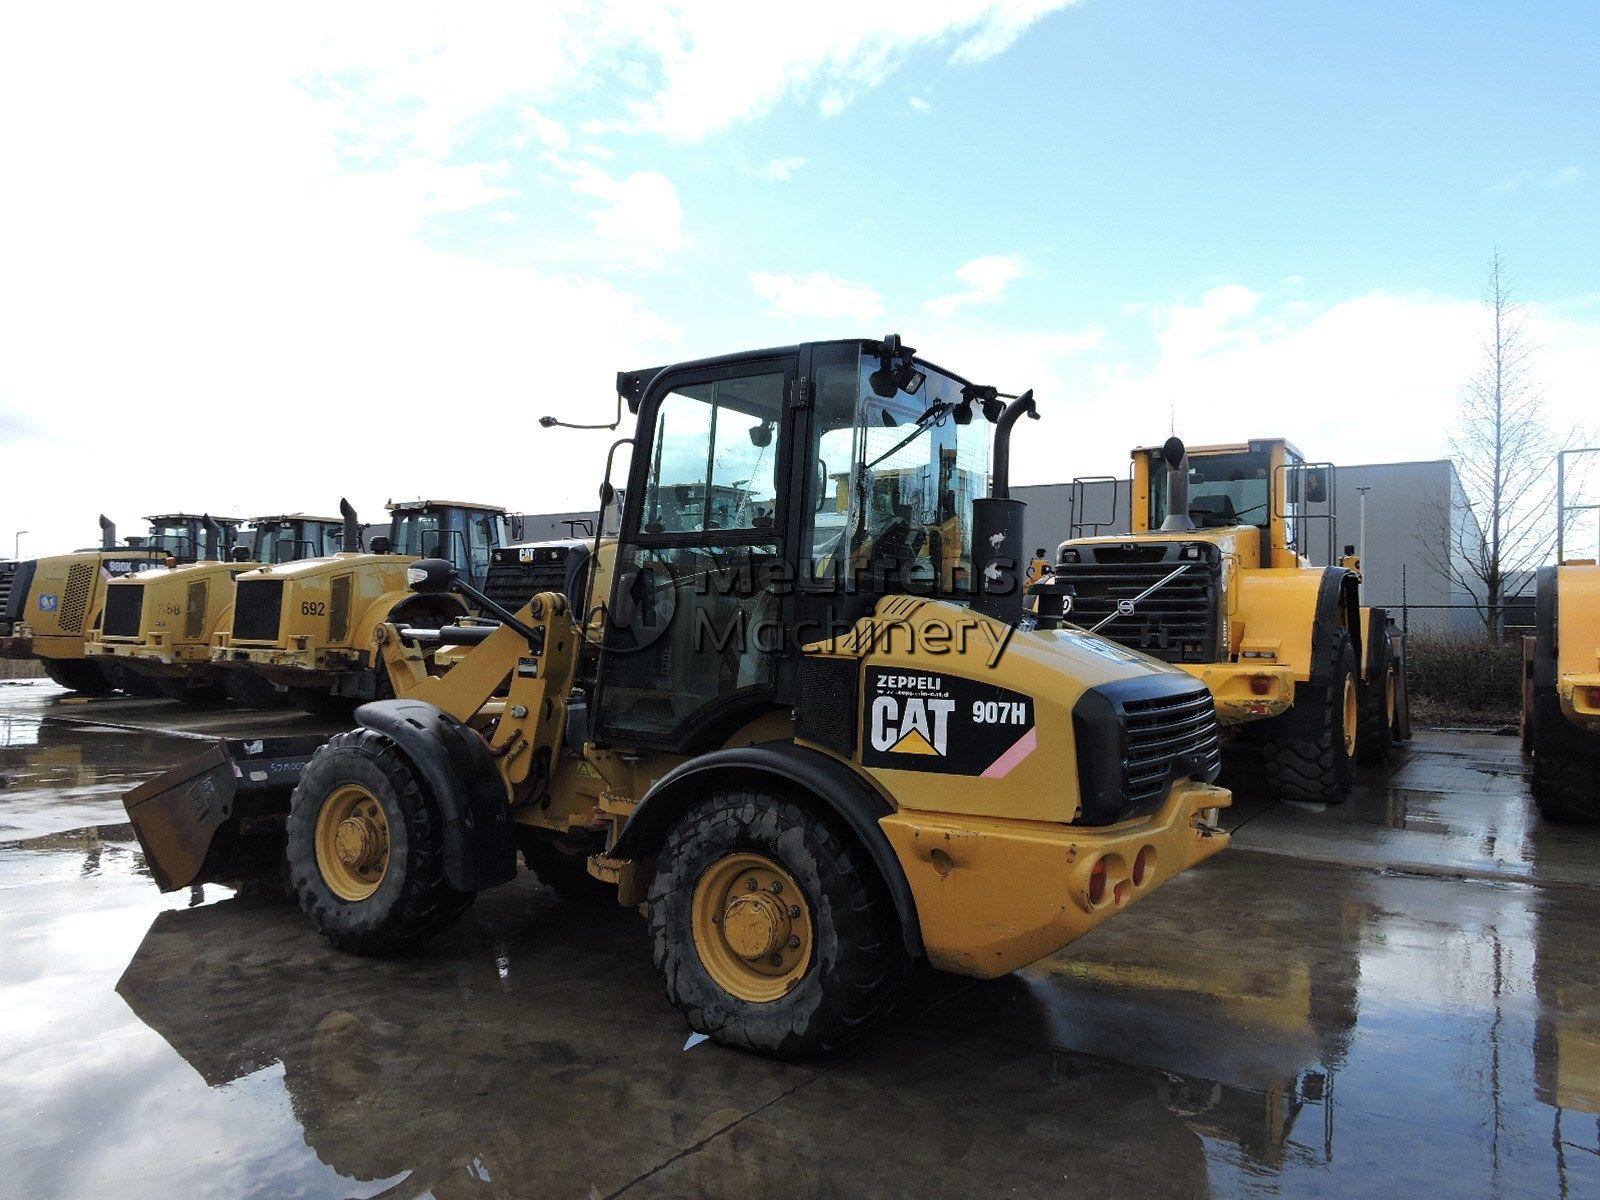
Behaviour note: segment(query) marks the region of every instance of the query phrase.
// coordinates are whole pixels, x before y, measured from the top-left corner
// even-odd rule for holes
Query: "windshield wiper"
[[[938,424],[938,420],[953,406],[943,401],[936,401],[918,417],[911,432],[899,442],[870,462],[864,463],[861,469],[869,470],[901,450],[928,429]]]

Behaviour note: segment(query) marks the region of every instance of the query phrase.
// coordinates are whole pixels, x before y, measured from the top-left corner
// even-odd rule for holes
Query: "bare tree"
[[[1555,454],[1566,444],[1554,435],[1543,416],[1542,392],[1532,367],[1533,346],[1525,331],[1525,317],[1498,247],[1490,258],[1482,297],[1488,320],[1478,369],[1463,387],[1456,429],[1451,438],[1452,454],[1465,495],[1451,499],[1449,511],[1441,514],[1446,524],[1445,545],[1426,541],[1421,548],[1425,564],[1468,594],[1489,637],[1498,635],[1506,599],[1531,594],[1530,572],[1548,558],[1555,543]]]

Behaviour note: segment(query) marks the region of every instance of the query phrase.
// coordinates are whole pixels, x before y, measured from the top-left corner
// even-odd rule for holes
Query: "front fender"
[[[879,822],[895,810],[870,784],[847,765],[820,752],[783,740],[711,752],[688,760],[664,775],[650,788],[624,826],[608,855],[621,859],[645,857],[659,849],[672,825],[694,801],[719,785],[773,783],[789,791],[800,790],[843,821],[867,851],[882,878],[896,908],[906,949],[914,957],[922,955],[922,937],[914,899],[902,865]]]
[[[494,758],[483,738],[467,725],[433,705],[421,701],[397,699],[366,703],[355,710],[356,723],[390,738],[421,775],[435,801],[443,824],[445,873],[451,885],[461,891],[477,891],[510,881],[516,874],[515,845],[511,834],[507,790]]]

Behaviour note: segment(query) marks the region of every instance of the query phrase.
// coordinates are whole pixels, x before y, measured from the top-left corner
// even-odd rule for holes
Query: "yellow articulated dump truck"
[[[543,881],[569,897],[601,887],[644,913],[666,992],[694,1028],[728,1044],[790,1057],[834,1048],[890,1008],[916,958],[969,977],[996,977],[1052,953],[1223,848],[1218,734],[1210,693],[1178,668],[1079,630],[1025,622],[1017,560],[1024,505],[1008,495],[1009,441],[1016,420],[1037,414],[1031,392],[1013,398],[934,366],[893,337],[796,345],[620,374],[617,388],[637,418],[628,479],[610,568],[574,571],[575,593],[544,590],[513,613],[443,560],[415,561],[405,573],[413,596],[458,598],[483,616],[433,629],[389,622],[380,643],[397,696],[358,708],[355,729],[325,742],[224,742],[125,797],[155,882],[169,890],[244,872],[269,832],[303,911],[336,947],[369,956],[406,951],[459,922],[480,891],[513,879],[519,853]],[[445,674],[425,673],[425,647],[469,646]],[[845,474],[845,521],[829,479]],[[921,461],[926,487],[908,486],[911,459]]]
[[[1287,798],[1326,803],[1343,802],[1353,786],[1356,761],[1379,762],[1409,733],[1403,640],[1384,610],[1362,606],[1360,565],[1351,546],[1335,563],[1333,466],[1308,462],[1282,438],[1187,449],[1174,437],[1163,446],[1132,450],[1130,533],[1069,538],[1059,545],[1051,577],[1033,586],[1041,612],[1069,611],[1074,623],[1180,667],[1208,685],[1226,735],[1256,747],[1269,790]],[[1307,554],[1313,540],[1325,534],[1327,566],[1313,566]]]
[[[264,566],[237,576],[237,598],[230,623],[218,632],[208,653],[213,666],[233,672],[251,672],[284,691],[297,706],[318,715],[346,715],[357,702],[392,695],[375,638],[384,623],[441,626],[468,612],[465,602],[453,595],[422,596],[406,590],[405,571],[417,558],[434,557],[449,560],[473,586],[484,587],[493,551],[507,542],[503,507],[457,501],[419,500],[390,504],[390,534],[374,538],[369,553],[348,538],[341,553]]]
[[[1541,568],[1536,574],[1535,633],[1524,641],[1526,663],[1523,712],[1524,748],[1533,755],[1533,791],[1541,812],[1552,821],[1600,822],[1600,566],[1594,558],[1568,558],[1566,551],[1572,509],[1592,511],[1596,506],[1568,506],[1566,494],[1566,459],[1575,454],[1600,454],[1600,449],[1564,450],[1558,458],[1557,565]]]
[[[90,659],[115,665],[135,676],[150,680],[161,694],[191,705],[210,706],[231,700],[252,705],[275,701],[273,689],[243,676],[234,680],[211,662],[211,646],[218,630],[227,628],[235,605],[234,580],[265,562],[291,561],[298,555],[336,550],[343,535],[340,519],[293,514],[256,518],[253,550],[238,543],[238,522],[221,523],[208,517],[202,519],[207,557],[201,561],[143,572],[108,584],[104,620],[86,648]]]
[[[149,695],[152,690],[114,664],[91,660],[85,647],[99,625],[109,582],[179,561],[191,561],[203,548],[201,518],[176,514],[150,517],[150,534],[117,543],[115,525],[101,515],[101,547],[0,565],[0,657],[38,660],[48,676],[60,685],[85,694],[104,694],[120,689]]]

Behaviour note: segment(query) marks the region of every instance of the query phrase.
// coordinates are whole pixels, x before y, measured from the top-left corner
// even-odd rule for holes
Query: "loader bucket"
[[[126,793],[124,804],[153,877],[163,893],[210,881],[239,881],[271,874],[281,863],[284,822],[291,794],[308,760],[325,739],[314,736],[217,741],[201,753]]]

